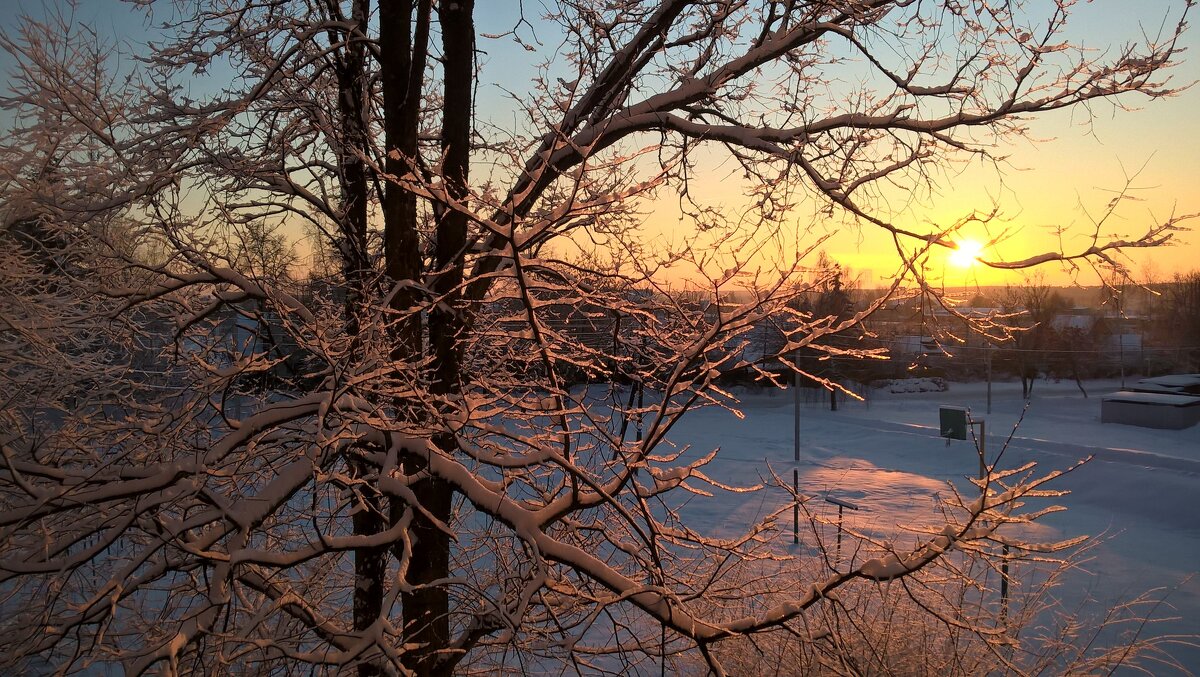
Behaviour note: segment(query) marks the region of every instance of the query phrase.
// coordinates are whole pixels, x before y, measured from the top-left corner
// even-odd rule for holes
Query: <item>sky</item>
[[[1190,87],[1175,97],[1150,101],[1139,94],[1121,100],[1123,111],[1108,103],[1050,113],[1029,121],[1029,136],[997,151],[1008,159],[1001,173],[977,163],[950,167],[935,188],[934,196],[913,208],[909,217],[915,223],[947,224],[974,209],[986,211],[997,205],[999,213],[988,227],[965,231],[963,236],[984,244],[1004,232],[1004,241],[981,252],[981,258],[1019,258],[1057,248],[1055,232],[1061,226],[1069,227],[1062,241],[1064,248],[1085,248],[1098,220],[1115,194],[1129,185],[1129,197],[1100,230],[1103,234],[1142,234],[1149,223],[1160,223],[1176,215],[1200,213],[1200,87]],[[1162,0],[1139,2],[1100,0],[1077,8],[1067,35],[1100,52],[1163,30],[1163,16],[1177,17],[1181,3]],[[887,283],[899,263],[888,241],[876,231],[816,219],[800,210],[796,227],[832,237],[822,246],[833,259],[858,272],[864,287]],[[1090,268],[1073,273],[1057,263],[1022,273],[999,272],[980,265],[956,265],[945,251],[929,256],[927,274],[953,287],[1018,283],[1033,273],[1055,284],[1096,284]],[[1169,278],[1172,274],[1200,268],[1200,235],[1182,232],[1172,247],[1131,251],[1127,264],[1137,280]],[[484,58],[484,77],[514,78],[515,65],[544,55],[523,55],[509,43],[482,41],[482,49],[496,53]],[[1184,36],[1182,63],[1172,71],[1175,87],[1200,81],[1200,36],[1194,29]],[[700,185],[708,196],[726,196],[727,205],[738,205],[736,171],[718,163]],[[677,213],[669,198],[650,215],[651,225],[670,240]],[[482,30],[499,32],[507,25],[502,14],[481,20]]]
[[[1047,114],[1029,122],[1030,139],[1017,140],[998,151],[1008,159],[1002,172],[976,164],[954,165],[939,177],[933,194],[909,207],[906,217],[915,225],[945,225],[973,209],[1000,208],[990,226],[963,235],[984,244],[1003,231],[1006,240],[981,252],[981,258],[1016,258],[1058,247],[1052,232],[1062,226],[1070,227],[1061,244],[1067,249],[1086,247],[1093,222],[1118,190],[1130,185],[1130,197],[1104,225],[1101,233],[1130,235],[1173,216],[1200,212],[1200,87],[1191,87],[1173,98],[1151,101],[1137,95],[1121,100],[1130,110],[1118,110],[1109,103]],[[539,61],[551,58],[558,40],[550,25],[538,19],[544,3],[525,1],[523,7],[530,24],[520,29],[526,44],[541,44],[531,52],[504,34],[516,25],[516,2],[479,2],[477,21],[482,70],[478,99],[479,113],[501,119],[513,113],[505,91],[525,91]],[[1099,50],[1160,32],[1164,15],[1177,16],[1180,0],[1099,0],[1079,6],[1069,36]],[[864,287],[886,282],[899,264],[888,240],[873,231],[814,216],[812,208],[797,210],[795,230],[829,237],[822,247],[833,259],[858,272]],[[75,19],[132,48],[154,34],[141,10],[116,0],[80,0],[74,10]],[[1200,235],[1182,232],[1172,247],[1132,252],[1128,265],[1138,281],[1166,279],[1175,273],[1200,268]],[[926,260],[927,273],[950,286],[1005,284],[1022,280],[1021,274],[1002,274],[979,265],[955,265],[940,251]],[[711,172],[698,183],[707,197],[735,212],[744,201],[726,163],[715,162]],[[671,196],[646,210],[646,231],[669,242],[689,237],[681,232]],[[1175,86],[1200,81],[1200,35],[1193,29],[1184,36],[1182,63],[1172,71]],[[1087,271],[1070,276],[1055,264],[1038,269],[1049,282],[1095,284],[1095,277]],[[44,15],[49,0],[16,0],[21,11],[34,16]],[[13,64],[8,54],[0,54],[0,67],[7,71]],[[16,13],[0,21],[8,31]]]

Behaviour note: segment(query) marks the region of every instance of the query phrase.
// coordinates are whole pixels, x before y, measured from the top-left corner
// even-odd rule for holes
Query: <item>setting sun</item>
[[[964,240],[957,243],[957,248],[949,254],[949,261],[953,264],[960,267],[969,267],[976,263],[982,251],[983,247],[979,242],[972,240]]]

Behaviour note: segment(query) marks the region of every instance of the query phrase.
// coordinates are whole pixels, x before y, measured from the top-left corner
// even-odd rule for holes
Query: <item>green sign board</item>
[[[943,406],[939,408],[940,435],[949,439],[964,440],[968,439],[969,416],[966,408]]]

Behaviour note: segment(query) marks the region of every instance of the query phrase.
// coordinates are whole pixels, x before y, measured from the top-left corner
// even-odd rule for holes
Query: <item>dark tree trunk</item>
[[[347,330],[352,337],[359,334],[372,273],[367,244],[368,198],[368,171],[361,156],[367,149],[366,109],[367,85],[365,43],[357,37],[365,36],[367,30],[368,0],[354,0],[349,21],[350,29],[338,38],[347,41],[337,65],[339,115],[344,136],[339,160],[343,194],[341,227],[343,239],[342,255],[347,285]],[[382,609],[383,587],[387,552],[378,546],[354,549],[353,629],[362,632],[378,621]],[[374,535],[383,529],[380,495],[372,483],[362,483],[359,492],[361,503],[351,519],[354,535]],[[347,461],[351,476],[361,479],[370,476],[376,469],[352,455]],[[358,671],[363,677],[381,674],[379,665],[363,662]]]
[[[1083,385],[1078,362],[1072,355],[1070,361],[1072,371],[1072,375],[1077,387],[1086,399],[1088,398],[1088,394]]]
[[[414,31],[413,18],[414,0],[383,1],[379,4],[381,74],[380,79],[383,96],[386,158],[384,169],[391,177],[401,177],[415,170],[418,160],[418,128],[421,97],[427,53],[431,9],[429,0],[419,0]],[[383,199],[385,271],[390,282],[420,281],[421,264],[416,195],[393,183],[386,183]],[[395,344],[394,357],[399,360],[413,359],[421,355],[421,320],[417,315],[397,323],[394,330]],[[402,315],[417,304],[416,291],[412,285],[403,285],[392,297],[391,308]]]
[[[400,0],[393,2],[381,0],[380,7],[381,84],[384,102],[385,172],[395,179],[418,171],[418,125],[428,43],[432,3],[428,0]],[[392,284],[408,281],[421,282],[421,258],[416,195],[393,182],[387,184],[383,198],[385,271]],[[407,667],[418,674],[431,674],[430,653],[446,645],[447,633],[432,632],[429,627],[430,617],[447,617],[446,603],[429,603],[438,590],[402,595],[402,615],[404,622],[404,642],[424,642],[429,648],[412,657],[405,654]],[[405,285],[395,291],[390,306],[402,320],[393,325],[393,358],[399,361],[415,361],[424,354],[421,319],[419,315],[405,317],[419,301],[415,286]],[[422,520],[414,527],[412,559],[409,564],[408,583],[419,584],[440,578],[448,569],[448,548],[438,549],[426,533],[430,527]],[[411,507],[393,497],[388,516],[392,523],[398,522]],[[402,469],[408,473],[417,472],[426,464],[422,459],[407,455],[402,458]],[[398,560],[403,558],[403,544],[396,544],[392,550]],[[417,494],[428,509],[430,498],[418,489]],[[404,403],[396,402],[397,411],[404,411]]]
[[[435,524],[420,514],[413,516],[412,553],[407,579],[416,589],[401,594],[406,643],[421,644],[422,648],[406,654],[405,665],[420,675],[448,674],[459,657],[437,652],[450,643],[449,599],[447,586],[437,583],[449,575],[450,538]],[[442,145],[444,181],[451,200],[464,200],[467,195],[472,116],[472,95],[474,75],[474,47],[473,2],[466,0],[438,4],[438,15],[441,31],[444,70]],[[429,340],[433,358],[431,391],[436,395],[451,395],[462,391],[462,335],[463,323],[460,289],[464,274],[467,221],[465,214],[452,208],[439,209],[436,227],[435,264],[429,284],[441,300],[429,313]],[[445,525],[451,525],[452,491],[446,483],[431,477],[413,484],[414,493],[425,509]],[[438,435],[432,440],[440,450],[450,452],[456,444],[452,435]],[[405,472],[417,472],[424,463],[411,458]]]

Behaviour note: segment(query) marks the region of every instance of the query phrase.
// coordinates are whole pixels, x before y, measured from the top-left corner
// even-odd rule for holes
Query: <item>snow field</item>
[[[1100,395],[1119,389],[1117,381],[1086,382],[1087,399],[1072,382],[1037,382],[1027,410],[1017,383],[993,383],[991,415],[986,414],[986,383],[950,383],[946,392],[890,392],[874,389],[866,402],[841,402],[837,412],[828,411],[828,402],[818,397],[803,397],[800,419],[801,461],[793,461],[793,401],[790,391],[748,388],[735,391],[744,420],[716,407],[690,412],[669,436],[673,444],[689,444],[698,455],[720,446],[721,451],[706,472],[718,481],[743,487],[771,481],[772,473],[790,484],[794,468],[799,473],[799,493],[813,497],[805,507],[826,521],[837,522],[836,506],[823,500],[828,495],[860,505],[861,511],[844,510],[844,527],[904,547],[918,538],[905,528],[934,527],[942,522],[937,500],[957,488],[961,493],[973,490],[967,478],[978,473],[978,458],[971,442],[946,441],[936,436],[939,405],[969,406],[975,419],[986,419],[988,460],[1010,469],[1035,460],[1041,473],[1067,468],[1088,455],[1096,458],[1051,485],[1072,493],[1053,501],[1069,509],[1043,518],[1023,535],[1030,540],[1058,540],[1086,534],[1101,537],[1088,552],[1083,566],[1073,569],[1054,592],[1062,609],[1098,618],[1110,609],[1150,591],[1150,598],[1166,600],[1151,613],[1159,621],[1147,627],[1148,633],[1200,635],[1200,425],[1178,432],[1099,423]],[[774,486],[749,495],[717,490],[711,499],[692,499],[681,509],[684,520],[693,525],[712,525],[714,533],[739,531],[779,509],[779,548],[793,548],[788,492]],[[1200,648],[1181,646],[1173,653],[1187,668],[1200,669]],[[803,522],[801,548],[806,547]]]

